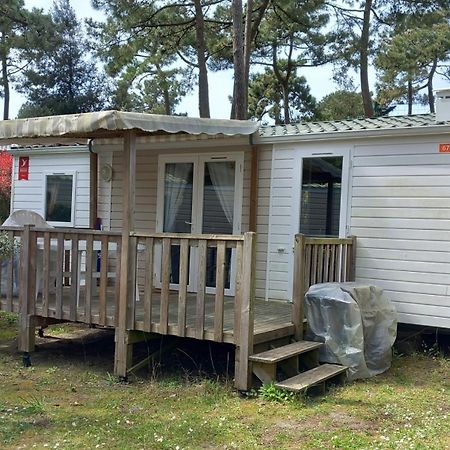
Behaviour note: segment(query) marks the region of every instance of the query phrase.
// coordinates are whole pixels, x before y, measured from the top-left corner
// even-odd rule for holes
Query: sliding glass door
[[[160,156],[159,171],[157,217],[157,230],[169,233],[232,234],[241,234],[243,161],[243,153],[222,155]],[[207,270],[206,281],[207,291],[213,292],[216,284],[216,248],[210,247],[207,251]],[[171,287],[176,288],[179,281],[179,271],[180,249],[178,245],[171,245]],[[196,248],[191,248],[189,254],[190,265],[188,287],[189,291],[195,291],[197,284],[197,273],[195,269],[198,257]],[[227,248],[226,263],[225,286],[229,294],[233,294],[231,290],[233,274],[233,252]],[[160,275],[157,274],[157,283]]]
[[[193,182],[194,178],[194,164],[190,162],[174,162],[165,164],[164,177],[164,203],[163,232],[172,233],[192,233]],[[171,284],[179,284],[180,245],[171,245]]]

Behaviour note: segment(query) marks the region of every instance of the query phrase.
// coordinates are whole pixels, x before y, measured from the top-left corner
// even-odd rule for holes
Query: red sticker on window
[[[27,156],[22,156],[20,157],[19,158],[18,179],[19,180],[28,180],[29,178],[29,157]]]

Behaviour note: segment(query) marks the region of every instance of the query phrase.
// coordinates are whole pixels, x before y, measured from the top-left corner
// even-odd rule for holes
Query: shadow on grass
[[[163,379],[203,377],[227,380],[232,380],[234,373],[234,346],[186,338],[182,339],[171,336],[160,336],[133,345],[133,365],[153,354],[157,353],[148,363],[131,374],[130,379],[148,379],[149,377]],[[62,336],[51,336],[51,330],[46,330],[45,338],[37,338],[36,351],[31,354],[32,364],[36,366],[50,366],[59,365],[63,366],[84,364],[87,369],[100,373],[113,373],[114,367],[114,331],[109,329],[90,329],[86,327],[77,327],[72,334],[66,334]],[[17,358],[21,358],[20,354],[12,349],[11,340],[6,347],[0,348],[0,352],[6,352],[13,353]]]

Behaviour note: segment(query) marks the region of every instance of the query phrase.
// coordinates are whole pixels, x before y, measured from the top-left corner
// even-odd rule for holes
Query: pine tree
[[[104,109],[108,107],[108,83],[103,75],[101,75],[94,62],[89,59],[89,49],[81,25],[77,19],[74,10],[71,6],[69,0],[56,0],[51,10],[52,27],[47,28],[45,35],[40,37],[41,41],[46,43],[44,47],[35,46],[40,50],[32,59],[29,67],[24,72],[17,90],[26,95],[27,100],[19,112],[19,117],[28,117],[86,112]]]

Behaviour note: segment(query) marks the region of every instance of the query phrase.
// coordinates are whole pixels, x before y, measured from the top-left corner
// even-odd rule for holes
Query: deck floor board
[[[291,317],[292,305],[288,303],[276,301],[268,301],[261,299],[255,299],[254,312],[254,334],[265,333],[269,330],[281,328],[292,325]],[[231,342],[234,324],[234,297],[227,295],[224,299],[224,334],[228,336],[226,340]],[[205,294],[205,314],[204,327],[206,332],[214,332],[215,295]],[[106,298],[106,325],[114,328],[116,319],[115,308],[115,290],[109,287]],[[196,293],[188,293],[186,300],[186,328],[195,328],[196,314]],[[177,329],[178,323],[178,292],[170,290],[169,301],[169,328]],[[38,316],[56,318],[56,307],[55,294],[49,293],[48,316],[44,314],[41,295],[37,297],[35,314]],[[160,292],[156,289],[152,294],[152,302],[151,321],[154,329],[154,325],[160,322]],[[135,325],[133,329],[143,330],[144,324],[144,309],[143,294],[140,301],[135,302]],[[76,311],[76,322],[89,323],[85,318],[85,303],[86,293],[83,286],[80,291],[79,299]],[[100,325],[99,308],[99,298],[95,286],[91,301],[91,324]],[[73,292],[69,286],[63,288],[63,299],[62,304],[63,318],[69,321],[70,309],[70,300]],[[7,298],[0,296],[0,310],[7,310]],[[18,297],[13,297],[13,312],[19,311]]]

